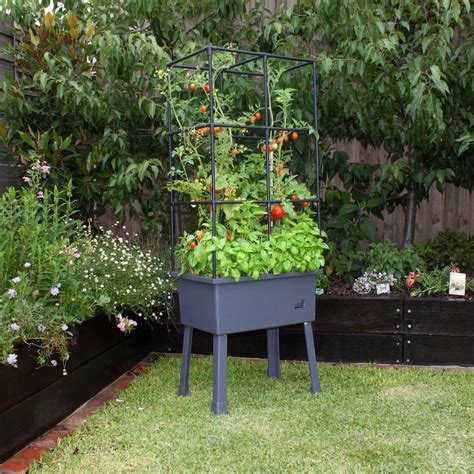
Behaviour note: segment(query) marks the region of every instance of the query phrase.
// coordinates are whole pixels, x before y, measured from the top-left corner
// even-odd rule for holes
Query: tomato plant
[[[192,73],[172,70],[166,73],[168,95],[173,119],[172,128],[179,131],[172,135],[172,165],[167,188],[178,196],[178,200],[191,203],[197,217],[190,223],[195,226],[193,231],[184,233],[178,244],[176,254],[181,273],[188,272],[199,275],[212,276],[212,261],[215,254],[217,276],[239,279],[243,274],[256,279],[263,274],[316,270],[324,264],[322,253],[327,247],[323,240],[325,234],[320,231],[314,219],[314,211],[306,200],[313,197],[304,182],[292,172],[293,145],[288,138],[308,146],[315,132],[309,124],[292,116],[292,103],[297,89],[280,86],[279,80],[285,70],[276,66],[269,69],[269,101],[265,117],[274,125],[267,132],[267,141],[262,129],[246,129],[262,119],[261,107],[257,100],[242,111],[237,95],[241,89],[233,86],[232,79],[226,79],[226,87],[218,87],[220,74],[235,63],[233,55],[227,52],[218,52],[213,55],[212,79],[197,67]],[[209,111],[211,98],[213,102],[213,119],[219,126],[203,123],[203,112]],[[211,160],[211,146],[214,153],[215,175],[212,179]],[[196,94],[189,94],[189,82],[196,86]],[[215,236],[212,231],[213,217],[216,223]],[[217,202],[214,209],[212,205],[213,192]],[[267,209],[266,200],[273,202]],[[221,201],[234,201],[227,205]]]

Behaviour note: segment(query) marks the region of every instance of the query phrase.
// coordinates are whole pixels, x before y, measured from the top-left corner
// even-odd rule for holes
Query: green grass
[[[459,472],[474,471],[473,373],[418,370],[414,369],[381,369],[370,366],[320,366],[322,394],[309,394],[309,376],[306,363],[283,363],[281,380],[266,378],[266,364],[234,359],[229,361],[229,416],[216,416],[210,413],[212,369],[212,360],[207,358],[192,359],[191,368],[191,397],[178,398],[179,358],[164,357],[159,359],[119,397],[123,402],[112,401],[92,417],[74,434],[65,438],[33,468],[31,472],[104,473],[127,472],[240,472],[244,473],[267,472],[426,472],[441,471]]]

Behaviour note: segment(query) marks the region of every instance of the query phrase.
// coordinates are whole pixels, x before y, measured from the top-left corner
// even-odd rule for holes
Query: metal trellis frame
[[[271,132],[281,130],[289,132],[297,132],[302,135],[308,135],[311,130],[304,128],[288,128],[273,126],[269,112],[268,61],[273,60],[290,61],[297,64],[286,69],[283,73],[288,73],[301,68],[307,67],[311,68],[311,74],[313,106],[313,128],[317,132],[318,123],[317,104],[317,65],[315,61],[310,59],[297,58],[260,52],[254,52],[231,48],[220,47],[210,44],[206,47],[167,63],[168,70],[175,68],[191,70],[207,71],[209,82],[209,122],[196,124],[191,127],[172,129],[172,110],[169,98],[167,108],[169,169],[173,169],[173,140],[175,136],[193,129],[208,127],[210,131],[211,189],[211,200],[199,201],[185,201],[177,199],[174,191],[170,191],[170,230],[171,260],[172,272],[176,271],[175,247],[176,207],[189,206],[211,205],[212,236],[216,236],[216,205],[242,204],[247,201],[239,200],[226,200],[216,199],[216,185],[215,127],[230,128],[238,130],[245,129],[251,131],[252,135],[237,135],[236,138],[255,139],[261,140],[262,136],[255,135],[256,132],[263,132],[265,145],[266,191],[266,199],[249,201],[266,205],[267,217],[268,238],[271,238],[271,205],[283,202],[281,199],[272,199],[272,193],[269,142]],[[222,123],[214,121],[214,106],[213,55],[215,51],[232,53],[238,57],[235,64],[221,71],[219,75],[219,86],[222,92],[225,74],[232,74],[263,77],[264,107],[263,113],[264,125],[244,125],[236,123]],[[316,168],[316,195],[312,198],[292,200],[296,203],[312,202],[316,204],[318,225],[320,228],[320,191],[318,137],[316,132],[314,147],[314,161]],[[261,60],[263,72],[240,70],[241,66],[251,64]],[[216,253],[214,250],[212,261],[212,276],[216,279],[217,271]],[[186,64],[187,60],[201,56],[203,57],[202,65]],[[308,138],[308,153],[312,154]],[[170,180],[174,179],[171,174]]]

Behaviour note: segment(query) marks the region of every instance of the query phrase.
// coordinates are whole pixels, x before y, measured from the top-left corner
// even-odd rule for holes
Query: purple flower
[[[23,266],[26,268],[29,268],[33,265],[29,262],[25,262]]]
[[[12,323],[10,326],[11,330],[16,331],[18,331],[20,329],[20,325],[19,325],[16,323]]]
[[[25,183],[30,183],[31,181],[31,179],[27,176],[23,176],[22,179]]]
[[[13,283],[19,283],[21,280],[21,278],[19,277],[14,277],[12,280]]]
[[[41,333],[45,332],[47,328],[42,324],[41,324],[37,326],[38,331]]]
[[[57,287],[53,287],[50,291],[50,292],[52,296],[56,296],[58,295],[60,291],[58,287],[56,286]]]
[[[37,198],[39,199],[43,199],[44,197],[44,193],[41,191],[40,190],[37,194]]]
[[[42,165],[41,167],[40,165],[40,171],[45,174],[49,174],[50,170],[50,166],[46,165]]]
[[[63,324],[61,327],[61,328],[63,331],[67,331],[68,330],[68,326],[67,324]]]
[[[10,298],[14,298],[17,294],[17,292],[13,289],[9,289],[7,292],[7,294],[9,297]]]
[[[17,354],[13,353],[10,353],[7,358],[7,363],[11,365],[16,365],[18,360],[18,358]]]

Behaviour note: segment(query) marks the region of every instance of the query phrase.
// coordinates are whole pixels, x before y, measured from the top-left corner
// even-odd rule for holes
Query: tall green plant
[[[368,2],[361,0],[323,0],[311,1],[301,0],[290,12],[280,10],[264,33],[280,50],[312,48],[320,65],[320,96],[321,122],[325,131],[333,138],[357,138],[365,145],[382,146],[388,151],[390,162],[381,167],[377,186],[382,187],[391,182],[402,182],[395,195],[406,210],[404,243],[413,241],[417,203],[426,198],[433,182],[442,190],[448,181],[472,189],[474,184],[473,121],[471,105],[474,101],[474,84],[472,77],[474,50],[469,1],[450,0]]]

